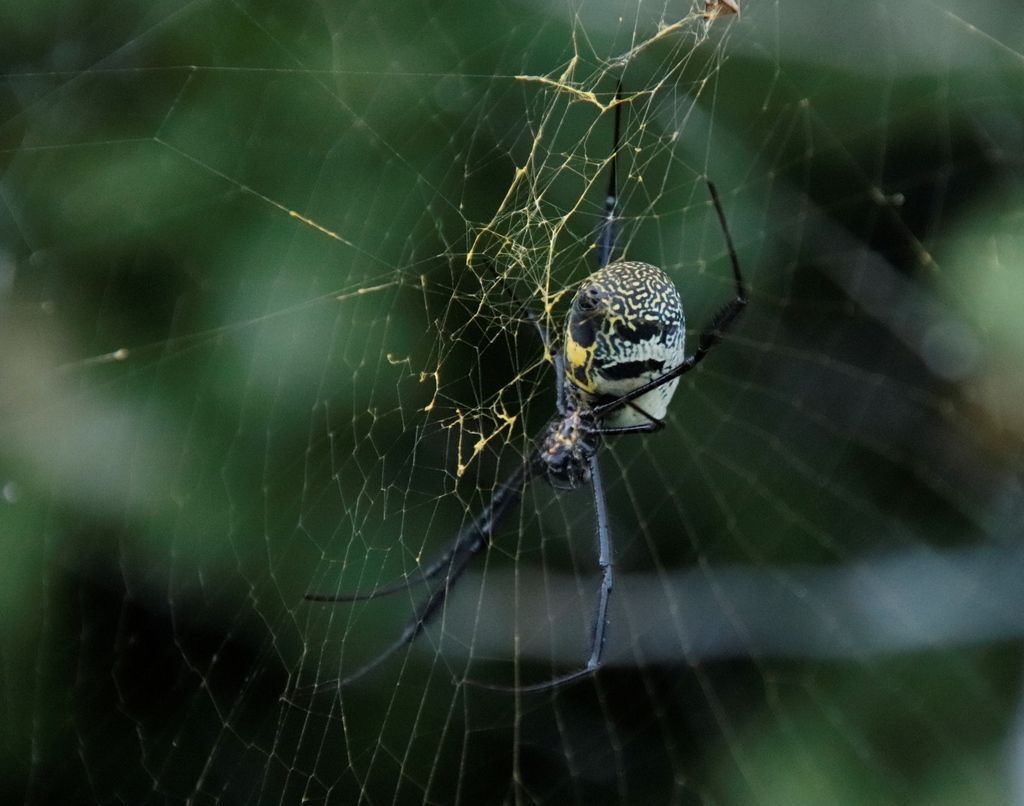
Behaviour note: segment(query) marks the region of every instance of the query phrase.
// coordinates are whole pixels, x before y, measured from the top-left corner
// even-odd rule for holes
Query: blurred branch
[[[1024,636],[1024,554],[1019,549],[987,545],[968,549],[943,551],[913,550],[834,567],[702,568],[670,573],[619,575],[614,594],[606,664],[627,666],[660,663],[695,663],[736,656],[839,658],[991,642]],[[583,658],[592,607],[581,599],[595,584],[582,589],[577,577],[521,569],[517,571],[492,571],[470,583],[451,601],[445,619],[445,652],[472,652],[473,658],[507,657],[513,650],[512,634],[518,624],[521,654],[569,665]],[[477,596],[468,594],[473,585],[483,588]]]

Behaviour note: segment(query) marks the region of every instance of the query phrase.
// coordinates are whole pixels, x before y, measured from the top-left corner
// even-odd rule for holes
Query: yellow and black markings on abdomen
[[[620,262],[609,265],[588,277],[577,292],[567,318],[564,339],[565,370],[580,399],[590,406],[618,397],[658,377],[680,365],[684,359],[685,324],[682,303],[677,289],[669,277],[654,265],[638,262]],[[663,417],[677,383],[670,382],[608,416],[620,425]]]

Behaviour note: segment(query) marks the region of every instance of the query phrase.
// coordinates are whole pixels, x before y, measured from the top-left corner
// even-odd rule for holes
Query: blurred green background
[[[1024,329],[1021,156],[1024,151],[1024,23],[1014,2],[743,2],[743,15],[706,22],[686,4],[374,2],[45,2],[0,4],[0,791],[3,802],[242,803],[1015,803],[1024,798],[1024,717],[1020,714]],[[629,257],[657,263],[678,281],[695,331],[731,294],[727,253],[702,180],[716,181],[753,297],[739,328],[680,388],[664,433],[614,441],[602,454],[618,569],[606,670],[558,694],[513,698],[460,685],[462,679],[541,680],[584,659],[598,580],[590,493],[534,489],[429,634],[355,686],[305,702],[281,700],[296,688],[343,677],[398,635],[421,595],[326,608],[302,600],[308,590],[368,590],[426,563],[479,508],[554,409],[552,372],[516,299],[532,301],[557,328],[569,290],[594,267],[588,252],[604,197],[612,124],[607,105],[621,77],[627,97],[620,154],[621,247]]]

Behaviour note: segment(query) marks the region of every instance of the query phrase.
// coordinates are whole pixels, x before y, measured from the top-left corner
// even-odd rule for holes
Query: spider
[[[714,183],[706,181],[728,250],[735,283],[735,296],[717,312],[699,334],[696,351],[688,357],[684,351],[685,323],[681,298],[673,282],[660,268],[639,261],[612,261],[616,235],[617,180],[616,167],[623,99],[620,86],[615,97],[614,136],[609,185],[596,246],[599,268],[582,283],[573,300],[566,319],[560,348],[555,349],[537,314],[526,311],[555,364],[557,410],[517,469],[494,491],[488,504],[472,522],[462,529],[438,558],[419,571],[416,583],[444,580],[424,601],[396,640],[368,663],[340,681],[315,686],[315,691],[340,689],[363,677],[399,650],[412,643],[441,612],[449,594],[476,555],[487,549],[504,518],[519,503],[527,484],[541,477],[558,489],[574,489],[591,484],[597,517],[598,561],[602,576],[587,665],[539,684],[511,688],[466,680],[477,687],[523,693],[549,691],[590,675],[600,667],[608,630],[608,604],[613,585],[612,545],[598,453],[605,436],[654,432],[663,429],[667,408],[681,377],[699,364],[732,326],[748,302],[747,290],[725,216]],[[364,594],[309,593],[304,597],[310,601],[330,603],[362,601],[409,589],[411,582],[404,578]]]

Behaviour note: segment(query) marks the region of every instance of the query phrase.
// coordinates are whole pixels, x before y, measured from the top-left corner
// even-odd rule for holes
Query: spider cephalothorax
[[[546,472],[549,483],[560,489],[574,489],[591,483],[590,458],[595,455],[600,445],[601,436],[596,419],[591,410],[583,408],[574,408],[565,416],[560,416],[551,421],[545,431],[537,452],[537,470]]]

